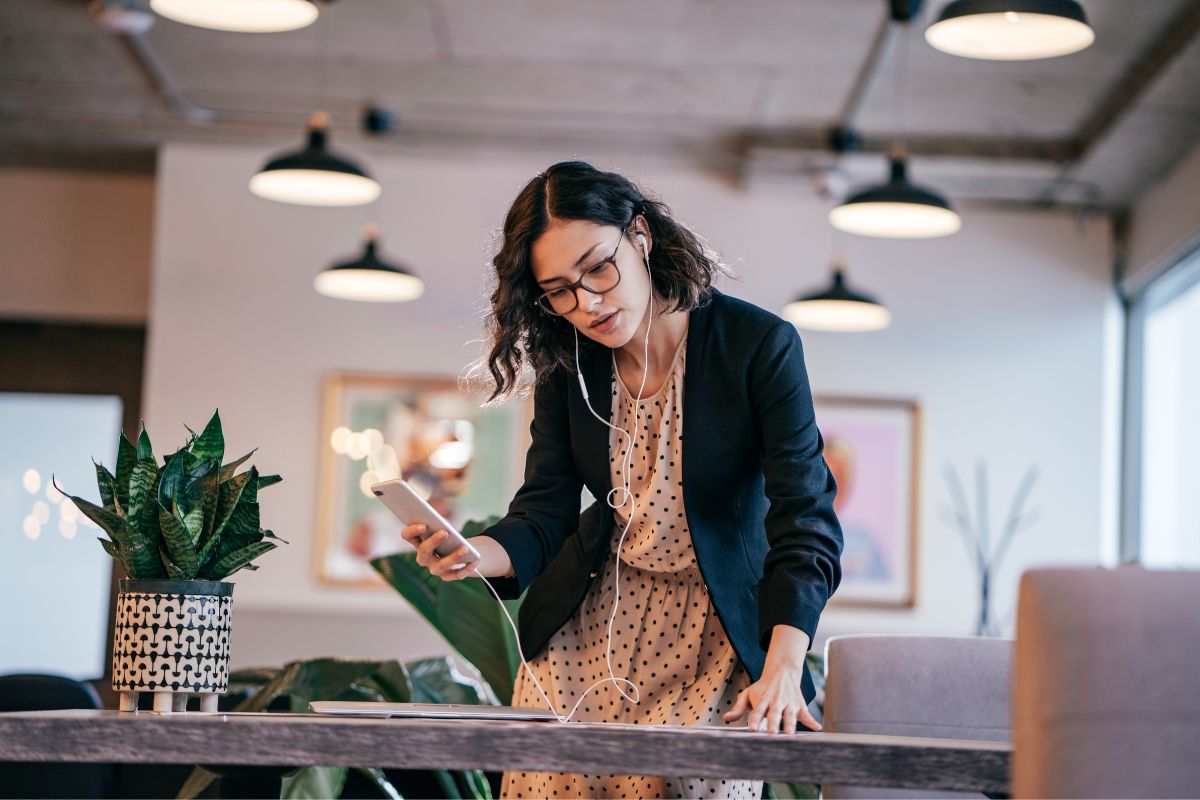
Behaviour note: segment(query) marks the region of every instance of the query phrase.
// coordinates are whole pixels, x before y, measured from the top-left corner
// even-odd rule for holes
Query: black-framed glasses
[[[604,294],[616,287],[620,281],[620,274],[616,261],[621,242],[625,237],[625,229],[622,229],[615,248],[610,256],[587,269],[576,281],[551,288],[537,297],[535,303],[544,311],[557,317],[572,313],[578,306],[577,288],[581,287],[594,294]]]

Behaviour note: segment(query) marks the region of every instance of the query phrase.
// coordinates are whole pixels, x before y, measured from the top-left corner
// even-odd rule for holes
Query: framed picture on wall
[[[834,506],[843,531],[842,582],[829,603],[833,606],[912,607],[915,603],[917,535],[917,476],[919,429],[919,410],[915,401],[835,397],[815,397],[814,402],[817,423],[824,439],[826,461],[839,487]]]
[[[399,477],[411,483],[455,528],[467,521],[505,512],[521,481],[533,400],[515,398],[495,406],[481,408],[481,396],[462,391],[454,377],[425,377],[340,373],[327,376],[323,388],[322,428],[319,444],[318,531],[315,560],[318,579],[326,584],[358,586],[383,585],[368,562],[374,557],[412,549],[401,537],[402,524],[368,491],[372,483]]]

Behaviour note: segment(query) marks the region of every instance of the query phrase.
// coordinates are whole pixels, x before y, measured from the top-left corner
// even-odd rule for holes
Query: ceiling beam
[[[1171,23],[1166,26],[1162,35],[1148,46],[1120,79],[1113,90],[1105,96],[1082,126],[1074,138],[1073,146],[1076,151],[1072,161],[1079,162],[1085,157],[1104,135],[1114,127],[1120,119],[1130,112],[1137,101],[1150,86],[1183,51],[1200,32],[1200,0],[1192,0]],[[1131,7],[1128,13],[1136,13]]]

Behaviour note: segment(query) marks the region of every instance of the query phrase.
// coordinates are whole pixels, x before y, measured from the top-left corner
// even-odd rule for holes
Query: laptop
[[[546,709],[503,706],[454,704],[399,703],[354,701],[314,701],[309,704],[311,709],[318,714],[349,716],[456,719],[483,719],[535,721],[556,721],[556,717]]]

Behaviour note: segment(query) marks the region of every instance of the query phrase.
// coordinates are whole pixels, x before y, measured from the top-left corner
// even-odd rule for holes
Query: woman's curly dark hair
[[[512,392],[526,363],[532,368],[539,384],[558,369],[574,370],[574,339],[569,321],[545,314],[533,306],[541,290],[532,276],[531,247],[554,220],[585,220],[624,229],[638,213],[644,216],[652,236],[650,268],[655,294],[666,301],[665,311],[690,310],[701,306],[717,274],[730,274],[720,257],[687,227],[673,219],[666,205],[645,196],[634,183],[619,174],[601,171],[582,161],[558,162],[529,181],[514,200],[506,216],[501,245],[493,260],[496,284],[490,298],[491,312],[486,321],[486,335],[490,351],[484,362],[495,386],[487,403]],[[581,336],[581,347],[597,346],[592,340]]]

